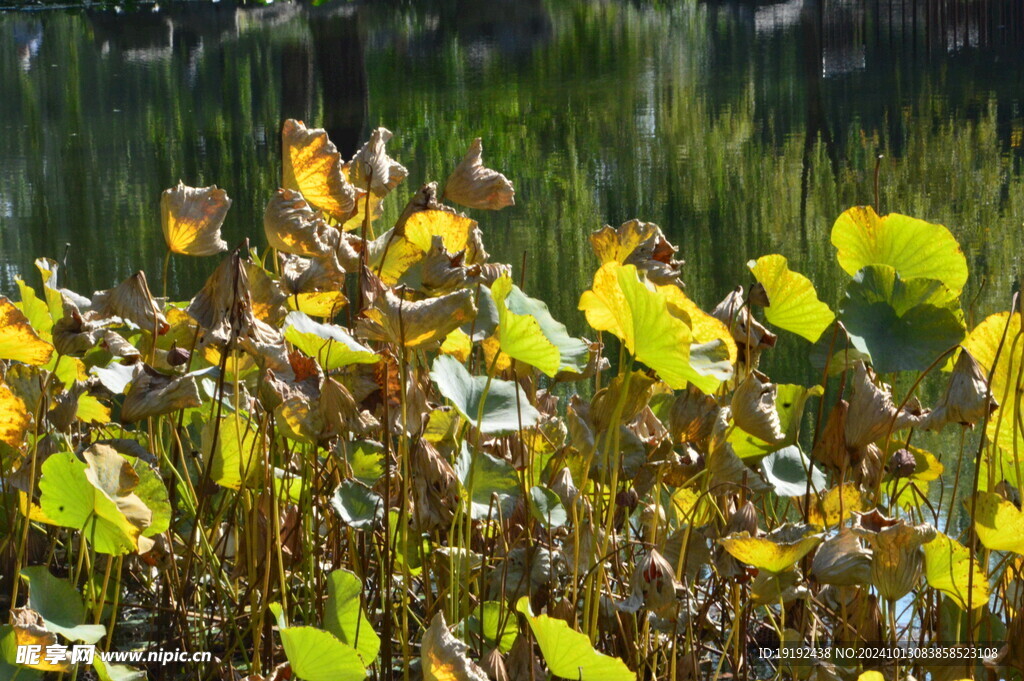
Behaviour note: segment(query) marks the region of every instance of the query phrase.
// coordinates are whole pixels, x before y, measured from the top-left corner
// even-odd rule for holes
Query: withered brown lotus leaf
[[[453,467],[437,450],[430,442],[420,439],[413,449],[411,456],[412,480],[416,520],[422,529],[428,531],[449,526],[459,502],[459,493],[458,480]]]
[[[141,352],[133,345],[122,336],[113,330],[108,329],[103,331],[101,345],[115,357],[125,360],[124,364],[129,364],[133,363],[141,358]]]
[[[356,191],[343,175],[343,160],[325,130],[308,128],[300,121],[287,119],[282,129],[282,154],[283,164],[282,183],[285,188],[298,191],[307,201],[337,220],[345,220],[355,209]]]
[[[341,384],[331,378],[326,378],[321,387],[319,403],[328,434],[333,436],[348,432],[362,436],[376,430],[380,425],[379,421],[368,412],[360,409],[349,391]]]
[[[323,257],[303,257],[279,252],[279,260],[281,273],[280,284],[288,296],[301,293],[317,291],[339,291],[345,286],[345,271],[333,256]]]
[[[155,330],[159,336],[171,328],[162,311],[162,305],[155,299],[150,291],[144,272],[138,271],[113,289],[93,293],[92,303],[95,317],[103,319],[111,317],[119,317],[135,324],[145,331],[153,332]]]
[[[387,155],[386,144],[393,136],[390,131],[382,127],[377,127],[371,134],[370,138],[356,153],[349,165],[349,179],[355,186],[364,191],[372,191],[375,195],[383,197],[400,184],[409,173],[406,169]]]
[[[810,570],[810,577],[820,583],[844,586],[869,583],[871,579],[871,565],[872,551],[864,547],[850,528],[842,527],[836,535],[823,542],[816,551]]]
[[[504,657],[499,648],[493,648],[481,658],[481,667],[492,681],[511,681],[505,665]]]
[[[985,373],[980,365],[966,349],[961,348],[943,397],[932,412],[921,421],[919,427],[926,430],[939,430],[948,423],[956,423],[971,427],[984,420],[987,415],[993,413],[999,406],[997,400],[991,396]]]
[[[702,447],[706,443],[712,431],[719,408],[714,398],[691,385],[684,390],[675,392],[672,404],[669,410],[668,427],[671,436],[675,442],[680,443],[690,442]]]
[[[441,236],[435,234],[432,238],[431,248],[420,263],[422,290],[431,295],[441,294],[458,289],[479,281],[478,276],[480,272],[479,266],[465,267],[465,250],[454,253],[449,252],[445,247]]]
[[[749,434],[769,443],[781,442],[785,437],[775,403],[777,392],[777,385],[771,382],[767,376],[754,369],[735,389],[731,402],[732,415],[736,425]]]
[[[526,636],[518,636],[509,652],[506,661],[509,681],[533,681],[546,678],[546,672],[539,656],[534,653],[532,637]]]
[[[924,557],[921,546],[936,538],[936,529],[930,524],[911,525],[905,519],[887,518],[876,509],[866,513],[854,512],[853,533],[867,542],[872,549],[871,580],[882,598],[893,601],[900,599],[915,587],[922,573]]]
[[[846,446],[851,449],[860,449],[873,442],[883,439],[889,431],[895,432],[899,430],[918,425],[924,417],[916,402],[909,403],[899,412],[894,404],[890,387],[885,384],[875,384],[874,373],[861,361],[854,363],[853,391],[845,421]]]
[[[441,342],[452,331],[470,321],[476,314],[477,310],[473,300],[474,295],[471,290],[465,289],[431,299],[410,302],[399,297],[391,289],[387,289],[373,301],[373,305],[357,323],[357,329],[365,339],[385,341],[413,348],[428,347]]]
[[[864,447],[854,451],[851,457],[853,468],[852,478],[859,485],[862,490],[872,490],[876,488],[882,479],[885,467],[884,452],[876,444],[872,443]]]
[[[504,175],[497,171],[484,166],[482,160],[482,139],[476,137],[462,160],[445,182],[444,197],[469,208],[497,210],[514,204],[514,189],[512,184]]]
[[[268,346],[284,345],[280,331],[257,318],[253,311],[253,303],[246,264],[239,252],[235,251],[224,258],[207,280],[200,291],[192,300],[187,309],[188,314],[207,332],[207,341],[211,340],[221,345],[234,341],[251,341],[257,345]]]
[[[56,431],[66,432],[76,420],[79,406],[79,398],[86,392],[86,384],[80,381],[75,381],[68,389],[55,396],[52,401],[52,405],[47,414],[47,421]]]
[[[727,295],[710,313],[726,325],[736,343],[741,363],[750,366],[757,366],[760,353],[764,350],[775,346],[777,337],[753,317],[749,310],[744,304],[743,287],[739,286]]]
[[[152,520],[152,511],[134,491],[139,484],[140,478],[130,463],[113,446],[97,443],[86,449],[82,454],[87,464],[85,475],[91,484],[112,500],[132,525],[142,530],[149,526]]]
[[[202,188],[186,186],[180,180],[176,187],[164,190],[161,197],[160,208],[163,233],[168,247],[173,252],[186,255],[203,256],[213,255],[227,250],[228,246],[222,239],[220,230],[232,202],[224,190],[215,185]]]
[[[105,330],[100,324],[86,319],[75,304],[67,300],[63,300],[63,317],[54,324],[52,332],[54,346],[61,355],[76,357],[80,356],[94,347],[104,335]]]
[[[310,206],[299,192],[288,189],[278,189],[268,203],[264,213],[264,229],[269,245],[283,252],[304,256],[330,257],[338,248],[342,238],[339,230],[327,224]]]
[[[842,470],[852,463],[850,454],[846,445],[846,419],[850,404],[845,400],[839,399],[830,411],[824,428],[812,451],[813,459],[837,470]]]
[[[438,612],[433,618],[423,637],[421,648],[421,659],[424,681],[489,681],[486,672],[467,657],[469,647],[449,633],[443,613]]]
[[[49,672],[64,672],[68,670],[69,666],[66,658],[52,663],[45,653],[48,647],[57,645],[57,638],[54,632],[47,631],[44,619],[40,613],[27,607],[9,609],[9,622],[13,631],[14,645],[19,646],[38,646],[41,652],[38,662],[27,666],[33,669]],[[18,676],[18,668],[14,668],[14,678]],[[29,672],[36,675],[29,678],[35,678],[38,674],[34,672]]]
[[[248,279],[253,312],[257,318],[272,326],[278,326],[282,322],[288,311],[285,305],[288,296],[278,281],[274,279],[259,264],[243,259],[242,264],[246,271]],[[282,283],[285,277],[281,276]]]
[[[626,387],[627,394],[624,398],[624,405],[618,425],[630,422],[637,417],[649,401],[658,380],[641,371],[633,371]],[[620,375],[611,380],[608,385],[597,393],[592,400],[590,413],[595,433],[599,434],[605,432],[612,424],[616,404],[622,396],[624,377]]]
[[[634,219],[624,223],[617,228],[607,225],[592,233],[589,238],[593,251],[603,265],[608,262],[615,262],[626,263],[627,259],[644,243],[654,237],[658,225]]]
[[[132,423],[150,417],[174,412],[186,408],[198,406],[202,403],[195,380],[190,376],[171,377],[159,374],[144,364],[144,371],[135,378],[125,398],[121,411],[121,420],[126,423]]]
[[[707,458],[706,467],[710,477],[709,488],[714,490],[714,494],[724,494],[730,491],[738,491],[742,486],[752,493],[767,491],[771,487],[760,477],[758,473],[745,465],[735,452],[731,444],[724,443],[713,451]]]

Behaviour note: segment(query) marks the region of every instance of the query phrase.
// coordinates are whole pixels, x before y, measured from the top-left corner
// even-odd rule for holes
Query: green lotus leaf
[[[654,369],[672,389],[683,389],[688,382],[695,382],[701,378],[690,364],[689,349],[692,338],[690,325],[669,312],[667,296],[650,289],[639,277],[635,266],[608,262],[595,273],[592,289],[582,293],[578,307],[585,312],[589,324],[596,330],[610,332],[620,339],[635,359]],[[721,382],[716,379],[712,379],[715,387]]]
[[[565,326],[553,318],[544,302],[526,296],[507,276],[502,276],[492,284],[491,291],[499,316],[499,334],[501,350],[512,358],[535,367],[547,375],[552,377],[560,371],[582,372],[589,360],[589,348],[582,340],[570,336]]]
[[[980,542],[988,549],[999,551],[1008,551],[1024,555],[1024,512],[995,492],[979,492],[976,504],[974,526]]]
[[[106,626],[86,623],[86,610],[81,596],[70,581],[53,576],[45,566],[33,566],[21,569],[21,577],[29,582],[28,607],[41,615],[48,631],[60,634],[71,641],[94,644],[106,634]]]
[[[637,676],[621,659],[609,656],[596,651],[585,634],[573,630],[565,620],[554,618],[547,615],[533,615],[528,597],[524,596],[517,602],[517,611],[525,616],[541,650],[545,662],[552,675],[580,681],[635,681]]]
[[[359,654],[356,649],[342,642],[329,632],[307,626],[281,628],[280,633],[287,658],[295,676],[305,681],[360,681],[366,677],[366,669]]]
[[[431,376],[443,396],[448,399],[460,414],[483,433],[505,433],[535,426],[540,417],[539,412],[530,404],[527,396],[516,383],[499,379],[489,379],[484,376],[473,376],[453,357],[440,355],[433,362]]]
[[[825,475],[818,469],[812,466],[811,462],[796,445],[791,445],[773,452],[765,457],[761,462],[766,478],[779,496],[788,497],[800,497],[806,495],[809,488],[812,493],[824,490],[827,486]],[[810,477],[810,484],[808,487],[808,477]]]
[[[362,582],[354,573],[341,569],[331,572],[328,581],[328,597],[324,611],[324,627],[342,642],[355,648],[365,665],[370,665],[376,660],[381,646],[380,638],[375,632],[362,607],[360,598],[363,588]]]
[[[563,526],[568,520],[568,515],[557,494],[549,488],[535,486],[530,489],[530,510],[535,519],[545,527],[551,529]]]
[[[352,472],[353,477],[368,485],[373,485],[384,473],[383,459],[384,455],[383,445],[378,442],[367,440],[358,440],[356,441],[339,441],[337,451],[340,457],[348,462]]]
[[[719,540],[728,553],[741,562],[776,574],[786,571],[792,567],[819,544],[823,537],[813,526],[786,524],[763,537],[755,537],[744,531]]]
[[[327,371],[354,364],[371,364],[377,362],[379,358],[373,350],[357,341],[342,327],[331,324],[324,324],[316,322],[302,312],[292,310],[285,319],[285,338],[302,352],[317,359],[323,369]]]
[[[114,456],[103,455],[87,466],[69,452],[59,452],[48,458],[42,466],[40,507],[45,515],[56,525],[80,530],[85,538],[98,552],[113,555],[120,555],[138,550],[138,538],[151,521],[152,513],[132,490],[138,482],[137,474],[133,483],[127,482],[123,465],[129,464],[114,451]],[[104,445],[94,445],[92,449],[104,448]]]
[[[210,473],[211,479],[221,486],[236,490],[245,487],[255,488],[261,485],[264,478],[262,451],[266,444],[266,439],[252,427],[250,420],[241,414],[233,413],[222,419],[219,428],[215,428],[216,422],[212,420],[206,423],[202,432],[203,451],[210,454],[213,447]],[[216,429],[217,436],[215,449],[213,438]]]
[[[335,490],[331,500],[331,504],[345,523],[354,528],[369,530],[373,528],[377,521],[383,518],[384,506],[380,496],[362,484],[353,480],[345,480]]]
[[[831,234],[831,242],[837,249],[837,258],[842,268],[852,276],[868,265],[886,265],[895,269],[903,279],[923,278],[941,281],[953,294],[959,294],[967,280],[968,272],[966,260],[954,236],[946,227],[896,213],[880,217],[869,205],[849,209],[835,221]]]
[[[925,560],[925,578],[930,586],[941,591],[954,601],[961,609],[966,610],[968,605],[968,594],[972,593],[970,600],[971,610],[987,605],[989,596],[989,584],[985,573],[976,560],[971,560],[970,551],[957,541],[939,532],[933,540],[923,545]],[[973,569],[973,580],[969,571]]]
[[[455,470],[464,489],[468,489],[471,471],[473,480],[472,487],[473,496],[471,512],[473,519],[487,519],[489,512],[493,516],[496,511],[492,507],[492,496],[496,496],[506,515],[514,511],[513,500],[519,493],[519,478],[511,465],[484,452],[471,453],[469,446],[463,442],[461,451],[455,462]]]
[[[801,336],[813,343],[818,340],[836,317],[827,304],[819,299],[813,283],[806,277],[789,269],[787,260],[783,255],[771,254],[748,262],[747,266],[766,291],[770,304],[764,311],[765,316],[771,324]]]
[[[467,629],[474,633],[481,634],[491,646],[499,648],[503,653],[508,653],[519,634],[516,619],[510,612],[507,605],[493,601],[485,601],[478,608],[474,608],[473,613],[467,619]]]
[[[848,286],[845,303],[840,316],[856,349],[870,355],[872,364],[879,373],[925,370],[939,355],[964,339],[964,323],[957,296],[940,281],[931,279],[902,279],[893,268],[886,265],[871,265],[862,269]]]
[[[144,670],[140,670],[124,665],[115,664],[110,662],[105,662],[98,656],[93,657],[93,667],[99,681],[145,681],[149,678]]]
[[[125,455],[126,459],[130,462],[139,479],[139,483],[133,491],[152,512],[150,524],[142,532],[143,537],[152,537],[164,533],[170,526],[172,515],[172,510],[168,495],[167,488],[157,470],[150,464],[138,458]]]

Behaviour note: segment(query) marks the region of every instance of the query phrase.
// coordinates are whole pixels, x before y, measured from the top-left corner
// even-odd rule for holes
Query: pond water
[[[964,295],[976,316],[1006,307],[1019,266],[1024,206],[1024,9],[1018,0],[967,3],[950,0],[792,0],[782,3],[699,2],[652,4],[608,1],[584,3],[531,0],[351,3],[338,0],[318,7],[283,3],[255,6],[197,3],[89,9],[45,8],[0,13],[0,292],[16,298],[15,278],[38,283],[32,259],[44,255],[66,262],[66,283],[81,292],[108,287],[142,267],[157,291],[164,248],[158,213],[159,192],[181,180],[190,185],[219,184],[234,200],[224,231],[229,243],[250,235],[263,248],[262,209],[280,180],[278,130],[284,116],[325,127],[347,156],[377,124],[396,132],[391,151],[412,173],[389,207],[393,214],[424,181],[444,179],[475,135],[484,137],[486,162],[514,179],[517,205],[498,213],[478,214],[492,258],[520,266],[526,253],[526,288],[578,333],[585,325],[576,305],[596,266],[586,238],[593,229],[637,217],[660,224],[688,263],[685,276],[691,296],[708,308],[737,284],[749,285],[746,260],[780,251],[814,280],[826,301],[838,304],[843,280],[827,235],[836,216],[849,205],[873,203],[876,159],[880,154],[880,206],[950,226],[966,251],[973,275]],[[188,298],[217,260],[178,257],[171,262],[171,298]],[[813,380],[801,341],[792,340],[769,360],[778,380]]]

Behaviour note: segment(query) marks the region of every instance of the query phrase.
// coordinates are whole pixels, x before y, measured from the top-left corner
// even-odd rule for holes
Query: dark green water
[[[596,266],[586,238],[595,227],[636,217],[658,223],[681,249],[690,295],[709,308],[736,284],[748,284],[747,259],[778,251],[814,280],[827,302],[838,303],[845,277],[834,261],[827,234],[844,207],[872,202],[875,159],[881,153],[880,207],[946,224],[959,237],[973,271],[964,297],[978,316],[1006,307],[1020,262],[1024,213],[1024,10],[1018,2],[794,0],[783,4],[490,1],[343,4],[338,0],[317,8],[281,3],[260,8],[198,3],[126,10],[43,10],[0,13],[0,292],[14,296],[16,276],[38,283],[32,262],[37,255],[66,259],[70,287],[86,292],[112,285],[137,269],[146,269],[156,290],[165,247],[159,227],[158,195],[180,179],[191,185],[220,184],[234,200],[224,233],[230,243],[249,235],[264,247],[261,215],[280,175],[277,131],[284,116],[325,127],[348,155],[372,126],[385,125],[395,132],[392,154],[410,169],[410,179],[392,200],[392,215],[425,180],[443,180],[475,135],[484,137],[486,161],[516,182],[517,206],[478,217],[493,258],[520,265],[525,252],[527,291],[542,298],[577,332],[585,326],[576,305]],[[171,266],[171,297],[189,298],[216,260],[175,257]],[[802,346],[793,339],[771,360],[779,380],[809,379]]]

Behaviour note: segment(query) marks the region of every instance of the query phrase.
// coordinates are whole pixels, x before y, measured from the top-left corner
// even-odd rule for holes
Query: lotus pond
[[[719,147],[671,141],[687,160],[645,146],[667,176],[691,183],[708,219],[778,219],[801,238],[756,235],[725,246],[657,226],[675,193],[643,198],[647,185],[611,195],[632,205],[598,204],[570,145],[549,159],[534,147],[517,150],[503,131],[492,156],[489,129],[452,118],[434,146],[403,147],[400,127],[353,131],[313,105],[308,119],[262,116],[261,180],[231,190],[238,167],[182,169],[136,209],[131,244],[102,263],[87,253],[56,253],[61,234],[42,237],[38,259],[5,252],[11,283],[0,298],[0,601],[0,679],[456,680],[785,678],[790,679],[1020,678],[1024,669],[1024,512],[1021,508],[1024,342],[1016,269],[1021,188],[1016,152],[1003,153],[997,92],[989,115],[967,127],[906,128],[908,141],[849,143],[840,169],[821,128],[770,153],[774,166],[752,152],[752,110],[715,114],[659,100],[661,125],[677,111],[676,134],[698,122]],[[547,5],[532,32],[616,35],[627,66],[664,20],[706,48],[708,5],[670,11],[627,7],[572,11]],[[76,643],[107,651],[173,650],[211,654],[207,661],[162,665],[65,656]],[[64,49],[75,51],[75,12],[46,19]],[[944,655],[867,659],[863,652],[912,645]],[[559,227],[557,248],[519,226],[531,217]],[[914,191],[913,156],[947,194]],[[764,192],[750,204],[725,203],[725,193],[753,182]],[[261,16],[286,37],[297,19],[285,12]],[[40,92],[29,45],[21,92]],[[275,32],[232,13],[237,34]],[[58,651],[32,662],[17,654],[26,644]],[[414,36],[431,22],[413,10],[404,15]],[[39,167],[13,205],[19,204],[50,171]],[[947,143],[954,153],[943,163],[924,153]],[[597,228],[620,210],[640,217]],[[308,31],[330,17],[308,9]],[[965,205],[955,193],[995,193]],[[939,224],[943,211],[956,211],[956,226]],[[523,192],[517,161],[532,170]],[[818,650],[852,650],[852,655],[823,657]],[[90,17],[101,41],[105,15]]]

